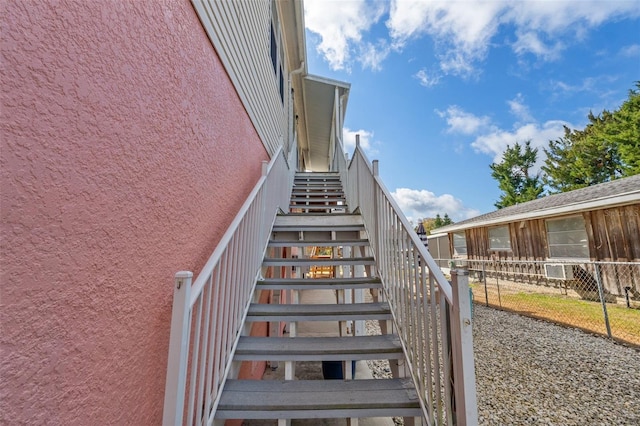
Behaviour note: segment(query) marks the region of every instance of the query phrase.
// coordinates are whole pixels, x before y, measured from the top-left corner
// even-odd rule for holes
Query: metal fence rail
[[[353,157],[348,167],[348,173],[344,177],[344,170],[338,170],[342,177],[348,204],[352,210],[359,209],[366,227],[377,265],[377,271],[383,283],[384,294],[392,309],[394,322],[408,358],[405,372],[412,377],[420,397],[426,424],[477,425],[477,408],[468,280],[466,270],[452,276],[452,283],[448,282],[377,175],[377,161],[369,162],[357,143]],[[336,168],[346,167],[346,163],[342,157],[334,160]],[[341,146],[336,155],[342,156]]]
[[[248,307],[252,299],[256,281],[272,226],[279,207],[288,206],[295,170],[295,146],[286,159],[281,147],[269,163],[263,162],[263,174],[197,278],[192,282],[193,273],[186,271],[177,273],[175,283],[163,418],[164,425],[185,424],[210,424],[217,405],[220,393],[231,367],[232,353],[237,343]]]
[[[616,340],[640,346],[640,262],[541,261],[485,260],[439,259],[439,265],[453,264],[456,268],[463,268],[469,271],[475,302],[574,327],[610,337]]]

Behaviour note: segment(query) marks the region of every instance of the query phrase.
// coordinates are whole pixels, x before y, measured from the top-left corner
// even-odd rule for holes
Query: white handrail
[[[343,161],[341,145],[337,149],[333,164],[340,173],[349,207],[353,211],[358,209],[363,218],[386,298],[390,305],[396,327],[407,357],[407,368],[419,392],[424,416],[428,424],[447,424],[470,425],[477,424],[477,409],[470,311],[468,296],[468,277],[462,273],[452,272],[452,283],[448,281],[409,223],[379,177],[377,161],[370,163],[356,140],[356,148],[350,163]]]
[[[176,273],[163,419],[163,425],[190,424],[211,424],[222,388],[229,372],[234,351],[241,333],[247,311],[254,296],[255,285],[274,220],[279,209],[287,209],[294,176],[297,150],[294,145],[286,159],[281,147],[269,163],[263,162],[262,175],[196,279],[192,282],[192,273],[188,271]]]

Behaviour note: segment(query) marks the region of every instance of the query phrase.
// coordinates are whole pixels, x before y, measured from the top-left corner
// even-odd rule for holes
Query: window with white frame
[[[576,258],[589,259],[588,239],[584,220],[582,216],[572,216],[567,218],[546,220],[547,236],[550,258]]]
[[[453,233],[453,242],[454,256],[466,256],[467,254],[466,237],[464,232],[459,232],[457,233]]]
[[[497,227],[493,227],[488,229],[489,243],[489,250],[511,250],[511,244],[508,226],[499,226]]]
[[[272,1],[271,12],[272,10],[272,18],[270,36],[270,51],[271,59],[278,85],[279,92],[282,102],[284,102],[284,88],[283,63],[281,39],[279,29],[279,23],[275,1]]]

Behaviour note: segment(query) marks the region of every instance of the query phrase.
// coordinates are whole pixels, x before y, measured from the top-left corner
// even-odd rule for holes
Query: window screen
[[[588,240],[584,220],[582,216],[567,217],[569,218],[547,220],[546,222],[549,253],[549,258],[589,258]]]
[[[511,248],[509,232],[508,226],[501,226],[497,227],[490,228],[488,232],[489,236],[489,249],[494,250],[510,250]]]
[[[454,233],[453,235],[453,239],[454,255],[467,255],[466,239],[464,231],[460,233]]]

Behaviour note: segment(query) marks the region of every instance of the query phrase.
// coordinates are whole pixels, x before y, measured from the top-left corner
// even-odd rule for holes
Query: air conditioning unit
[[[546,278],[561,280],[570,280],[574,279],[573,270],[574,265],[570,264],[565,264],[562,263],[558,264],[544,264],[545,274]]]

